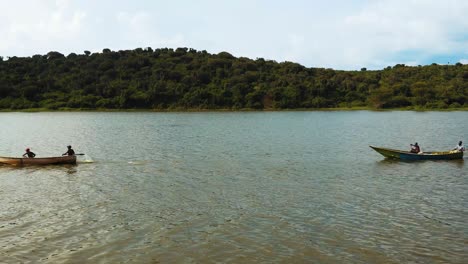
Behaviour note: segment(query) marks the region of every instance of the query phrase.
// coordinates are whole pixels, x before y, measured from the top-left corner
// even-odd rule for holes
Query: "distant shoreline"
[[[286,109],[251,109],[247,108],[241,109],[201,109],[193,108],[187,109],[183,108],[169,109],[111,109],[99,108],[95,109],[91,108],[67,108],[55,109],[39,108],[17,109],[0,109],[0,112],[162,112],[160,113],[169,112],[240,112],[293,112],[297,111],[308,112],[335,111],[373,111],[377,112],[396,111],[405,111],[428,112],[445,112],[464,111],[468,111],[468,107],[441,109],[411,108],[413,107],[401,108],[397,108],[379,109],[367,107],[353,107],[349,108],[343,107],[339,107],[335,108],[308,108]]]
[[[380,70],[343,71],[324,68],[309,68],[294,62],[278,62],[258,58],[254,60],[243,57],[238,58],[227,52],[215,54],[187,48],[141,49],[112,51],[106,48],[102,52],[66,55],[54,51],[30,57],[12,57],[4,61],[0,59],[0,108],[5,111],[136,111],[174,112],[235,111],[336,111],[371,110],[450,111],[468,108],[468,96],[466,86],[468,78],[468,64],[445,65],[408,66],[399,64]]]

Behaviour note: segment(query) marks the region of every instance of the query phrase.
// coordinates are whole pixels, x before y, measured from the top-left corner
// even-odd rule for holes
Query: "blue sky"
[[[0,0],[0,56],[31,56],[35,54],[45,54],[50,51],[58,51],[67,55],[72,52],[81,53],[85,50],[99,52],[106,47],[114,50],[139,48],[188,47],[215,53],[226,51],[238,57],[261,58],[279,61],[293,61],[309,67],[320,67],[349,70],[358,70],[363,67],[370,69],[379,69],[401,63],[411,65],[468,63],[468,0],[336,0],[321,1],[291,0],[286,1],[264,0],[155,0],[151,1],[137,0],[128,1],[118,0]]]

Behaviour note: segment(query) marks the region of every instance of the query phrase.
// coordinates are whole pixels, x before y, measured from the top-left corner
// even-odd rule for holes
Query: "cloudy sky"
[[[72,52],[81,53],[85,50],[100,52],[104,48],[115,50],[154,47],[188,47],[215,53],[226,51],[238,57],[261,58],[279,61],[294,61],[309,67],[327,67],[336,69],[357,70],[363,67],[370,69],[380,69],[400,63],[411,65],[468,63],[468,0],[260,0],[72,0],[0,0],[0,57],[43,55],[50,51],[58,51],[66,55]]]

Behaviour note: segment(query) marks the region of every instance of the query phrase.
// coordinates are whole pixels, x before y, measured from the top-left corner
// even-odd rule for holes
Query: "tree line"
[[[31,57],[11,57],[7,59],[0,57],[0,109],[10,109],[14,110],[35,108],[50,109],[153,109],[157,110],[184,109],[297,109],[364,107],[379,109],[396,108],[427,109],[466,108],[468,95],[468,65],[461,64],[447,65],[408,66],[401,64],[375,71],[370,71],[363,68],[359,71],[345,71],[321,68],[308,68],[293,62],[278,62],[261,58],[253,59],[242,57],[237,58],[225,51],[216,54],[185,48],[169,49],[138,48],[133,50],[112,51],[108,48],[96,54],[85,50],[83,54],[72,53],[66,56],[53,50],[45,55],[35,55]]]

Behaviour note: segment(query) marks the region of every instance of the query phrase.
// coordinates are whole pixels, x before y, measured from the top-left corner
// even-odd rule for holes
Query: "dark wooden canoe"
[[[463,159],[463,152],[454,150],[454,151],[427,152],[419,154],[406,151],[392,149],[370,146],[370,147],[382,155],[387,158],[399,159],[404,160],[442,160]]]
[[[62,164],[76,164],[76,156],[62,156],[58,157],[54,157],[32,158],[26,158],[4,157],[0,157],[0,164],[5,164],[18,166],[29,165],[41,165]]]

